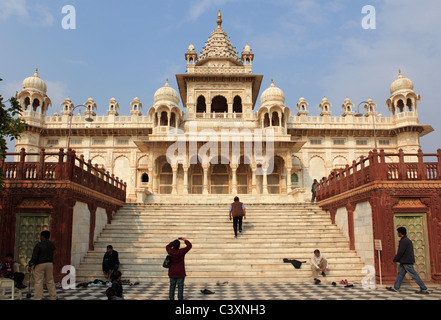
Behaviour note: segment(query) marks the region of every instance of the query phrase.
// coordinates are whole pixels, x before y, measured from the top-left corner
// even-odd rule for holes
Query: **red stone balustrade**
[[[64,149],[60,149],[58,153],[46,153],[43,148],[40,153],[27,153],[25,149],[21,149],[20,153],[7,153],[5,158],[12,157],[19,157],[18,162],[11,162],[0,160],[0,168],[3,172],[5,181],[12,180],[20,181],[24,180],[45,181],[56,181],[65,180],[73,182],[101,193],[121,201],[125,202],[126,196],[127,184],[118,178],[103,169],[99,168],[97,164],[93,165],[91,160],[85,161],[83,155],[77,158],[75,150],[69,149],[65,154]],[[54,156],[58,158],[58,162],[46,162],[47,156]],[[39,159],[36,161],[28,161],[28,159]]]
[[[438,149],[437,153],[433,154],[425,154],[419,149],[418,153],[406,154],[401,150],[397,153],[385,153],[383,149],[379,152],[376,150],[370,151],[368,157],[362,157],[359,162],[353,161],[352,165],[347,165],[344,169],[333,172],[327,178],[321,179],[317,186],[317,200],[321,201],[342,193],[367,184],[374,181],[412,181],[435,180],[441,180],[441,149]],[[424,159],[432,157],[436,161],[429,162]]]

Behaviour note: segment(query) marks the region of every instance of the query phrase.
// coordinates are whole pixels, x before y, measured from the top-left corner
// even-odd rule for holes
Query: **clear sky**
[[[347,96],[356,105],[370,97],[377,104],[379,113],[389,116],[385,103],[390,94],[389,89],[401,68],[403,75],[413,80],[416,92],[423,98],[417,109],[421,123],[432,125],[435,131],[421,140],[424,152],[430,153],[441,147],[439,136],[441,112],[441,24],[439,20],[441,0],[396,0],[378,1],[340,0],[330,1],[308,0],[192,0],[188,1],[170,0],[155,1],[77,0],[0,0],[0,78],[5,79],[0,84],[0,93],[8,98],[22,89],[22,81],[38,68],[40,77],[48,84],[48,94],[53,103],[48,115],[60,111],[60,105],[68,95],[75,105],[83,104],[91,95],[98,106],[98,114],[106,115],[110,98],[115,97],[120,105],[120,115],[130,115],[130,103],[136,95],[144,105],[143,115],[153,104],[153,95],[169,77],[171,86],[177,89],[175,74],[186,72],[185,52],[192,42],[199,54],[216,25],[218,11],[222,10],[223,26],[240,54],[247,42],[255,54],[253,73],[264,75],[261,93],[270,85],[271,79],[285,92],[287,105],[295,115],[295,106],[302,95],[309,104],[310,115],[319,115],[318,106],[325,95],[331,103],[333,115],[342,115],[341,106]],[[62,27],[63,15],[62,7],[71,4],[76,10],[76,30],[67,30]],[[364,30],[362,7],[372,5],[376,10],[376,29]]]

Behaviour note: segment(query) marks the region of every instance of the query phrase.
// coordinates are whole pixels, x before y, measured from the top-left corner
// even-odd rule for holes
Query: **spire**
[[[221,27],[223,21],[222,20],[221,11],[219,11],[217,22],[218,26],[218,28],[222,28]]]

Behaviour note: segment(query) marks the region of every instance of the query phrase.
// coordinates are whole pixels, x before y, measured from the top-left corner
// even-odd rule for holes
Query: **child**
[[[27,288],[26,287],[23,283],[24,278],[24,274],[20,272],[15,272],[15,264],[19,262],[13,260],[13,254],[9,253],[1,263],[0,261],[0,273],[1,277],[9,278],[14,280],[16,288],[21,289]]]
[[[123,295],[123,290],[122,286],[121,277],[122,275],[120,271],[113,271],[112,275],[111,276],[112,282],[112,286],[110,287],[114,289],[116,293],[115,300],[124,300]]]
[[[116,293],[114,288],[110,287],[106,290],[106,293],[105,291],[107,298],[108,296],[108,300],[116,300]]]

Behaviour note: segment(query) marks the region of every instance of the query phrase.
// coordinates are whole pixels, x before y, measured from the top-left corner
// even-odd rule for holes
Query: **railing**
[[[83,154],[78,158],[74,150],[70,149],[65,153],[63,148],[57,153],[46,153],[44,149],[39,153],[26,153],[25,149],[21,149],[21,153],[7,153],[5,157],[19,157],[19,162],[5,162],[0,159],[0,168],[3,172],[5,181],[19,181],[23,180],[44,181],[62,181],[66,180],[74,182],[98,192],[122,201],[126,201],[126,195],[127,185],[121,180],[102,169],[99,168],[97,164],[93,165],[91,160],[85,161]],[[50,156],[54,156],[58,157],[58,162],[46,162],[45,159]],[[36,161],[27,161],[26,157],[33,157],[30,159],[39,159]]]
[[[362,157],[359,162],[353,161],[351,166],[348,165],[343,169],[337,172],[333,172],[328,178],[321,179],[317,186],[317,200],[321,201],[344,192],[364,185],[374,181],[414,181],[441,180],[441,149],[439,149],[436,154],[423,154],[420,149],[417,154],[406,154],[401,150],[396,154],[385,153],[384,150],[379,151],[375,150],[370,152],[368,157]],[[424,159],[429,157],[437,159],[432,162],[425,162]]]

